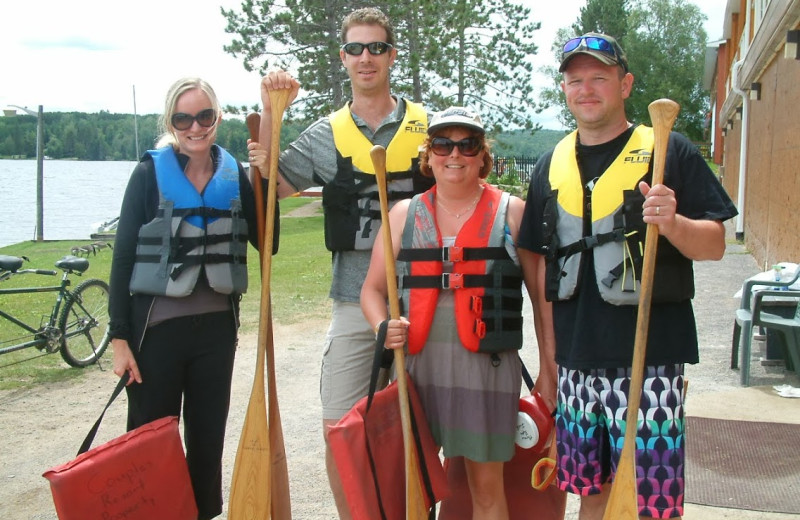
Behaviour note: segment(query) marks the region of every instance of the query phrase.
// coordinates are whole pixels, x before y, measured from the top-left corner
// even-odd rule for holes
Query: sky
[[[260,103],[258,72],[245,72],[241,59],[224,52],[223,46],[232,42],[233,35],[225,33],[225,21],[219,6],[240,10],[242,0],[138,0],[130,3],[103,0],[22,0],[4,3],[0,9],[3,26],[0,30],[0,108],[18,105],[35,111],[40,104],[47,111],[134,113],[134,88],[137,114],[161,113],[167,88],[177,79],[186,76],[200,76],[210,82],[223,105],[250,106]],[[542,23],[534,35],[540,53],[533,59],[536,65],[554,65],[549,49],[558,29],[574,22],[586,0],[519,0],[532,9],[534,18]],[[727,0],[692,0],[708,18],[706,29],[711,41],[720,38]],[[538,120],[546,128],[560,128],[554,117],[555,111],[545,111]],[[535,85],[547,85],[546,78],[537,78]]]

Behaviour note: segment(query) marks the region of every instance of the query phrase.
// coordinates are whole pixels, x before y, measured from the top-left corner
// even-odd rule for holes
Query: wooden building
[[[800,0],[729,0],[726,9],[722,40],[708,45],[704,82],[712,94],[712,143],[714,160],[720,167],[721,181],[736,204],[740,214],[736,221],[736,238],[743,241],[759,264],[766,267],[781,261],[800,262]]]

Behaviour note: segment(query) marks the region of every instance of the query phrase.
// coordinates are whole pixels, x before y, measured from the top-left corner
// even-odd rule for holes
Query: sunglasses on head
[[[454,147],[457,147],[461,155],[471,157],[478,155],[483,148],[483,144],[481,139],[476,137],[469,137],[458,141],[454,141],[448,138],[440,137],[436,137],[431,140],[430,149],[435,155],[446,156],[452,153]]]
[[[583,36],[571,39],[564,44],[562,52],[562,62],[573,52],[581,48],[585,48],[591,50],[601,52],[611,57],[627,72],[627,66],[623,61],[621,57],[617,52],[614,45],[609,41],[604,38],[595,36]]]
[[[188,130],[192,126],[195,120],[201,127],[205,127],[207,128],[213,126],[216,121],[217,117],[216,113],[212,107],[201,111],[193,116],[187,113],[179,112],[172,115],[171,120],[172,126],[177,130]]]
[[[365,47],[371,55],[380,55],[387,52],[393,48],[392,44],[380,41],[368,43],[350,42],[342,45],[341,49],[347,54],[355,56],[361,56]]]

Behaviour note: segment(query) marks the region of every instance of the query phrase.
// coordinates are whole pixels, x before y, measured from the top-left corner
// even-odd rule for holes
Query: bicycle
[[[109,318],[108,311],[109,288],[106,282],[99,279],[88,279],[80,283],[74,290],[70,290],[70,275],[82,275],[89,267],[88,259],[68,255],[57,261],[54,266],[63,272],[60,284],[46,287],[27,287],[0,289],[0,297],[5,295],[56,292],[56,299],[48,318],[44,316],[39,326],[34,326],[11,314],[6,303],[0,302],[0,318],[12,323],[17,327],[9,326],[13,330],[24,330],[21,336],[0,340],[0,355],[32,347],[51,353],[59,352],[66,363],[73,367],[85,367],[97,362],[105,351],[110,341],[108,333]],[[27,258],[0,255],[0,283],[18,275],[29,274],[56,276],[58,271],[38,269],[19,269]]]

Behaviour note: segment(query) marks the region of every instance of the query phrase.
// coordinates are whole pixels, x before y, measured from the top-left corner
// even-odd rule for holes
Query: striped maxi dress
[[[512,458],[515,448],[514,443],[521,385],[521,367],[517,349],[511,350],[494,355],[468,351],[459,341],[455,320],[453,291],[441,290],[427,343],[420,353],[406,356],[406,368],[420,397],[434,441],[442,447],[445,458],[462,456],[477,462],[505,462]],[[443,246],[448,247],[453,245],[455,237],[443,237]],[[446,261],[443,267],[446,272],[452,269],[452,264]]]

